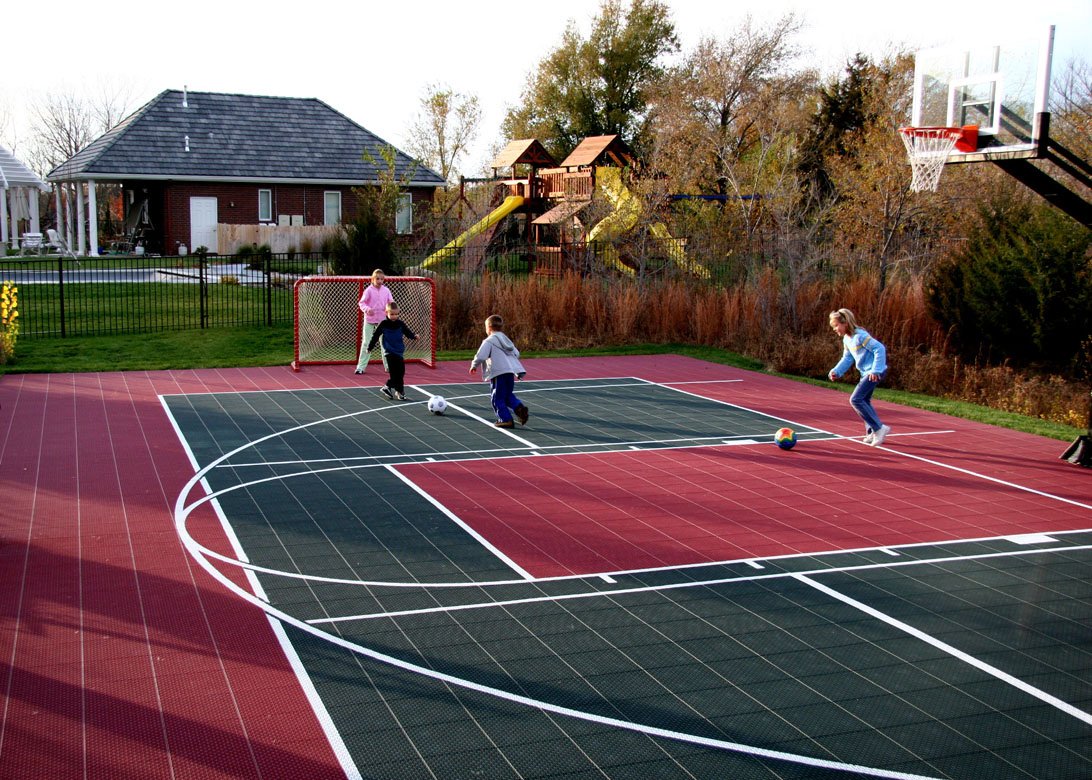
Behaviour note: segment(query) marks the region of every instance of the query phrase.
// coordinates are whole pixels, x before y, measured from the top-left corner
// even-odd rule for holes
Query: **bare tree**
[[[131,100],[129,89],[103,85],[98,93],[89,97],[69,91],[57,93],[44,93],[40,101],[31,107],[31,135],[27,150],[27,164],[43,178],[59,165],[69,159],[122,120],[128,111]],[[96,201],[98,205],[98,222],[104,235],[121,232],[110,203],[121,195],[116,184],[99,184],[96,188]]]
[[[1052,98],[1051,136],[1082,160],[1092,163],[1092,63],[1086,60],[1071,60],[1055,80]]]
[[[448,181],[455,181],[459,172],[457,165],[477,136],[482,116],[479,99],[476,95],[459,93],[445,85],[429,84],[420,102],[421,110],[414,119],[409,131],[408,147],[411,152]]]
[[[14,133],[14,124],[12,111],[8,100],[4,97],[0,97],[0,143],[10,150],[14,152],[17,145]]]
[[[708,37],[702,40],[679,67],[670,73],[661,85],[656,106],[657,149],[668,159],[674,158],[682,164],[670,167],[691,171],[691,176],[705,180],[699,186],[715,186],[724,195],[731,167],[757,142],[762,122],[784,97],[781,91],[798,91],[787,73],[789,63],[797,56],[798,50],[792,40],[803,25],[791,12],[765,28],[756,28],[748,16],[741,27],[727,38]],[[780,84],[780,90],[770,90],[773,84]]]
[[[59,164],[70,158],[119,122],[127,112],[131,99],[126,88],[114,89],[104,85],[98,94],[88,97],[70,91],[44,94],[39,102],[31,107],[32,133],[29,155],[30,165],[43,176]]]

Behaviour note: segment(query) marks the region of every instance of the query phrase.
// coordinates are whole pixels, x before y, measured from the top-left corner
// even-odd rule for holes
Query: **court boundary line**
[[[274,637],[291,669],[335,757],[348,780],[363,780],[363,776],[315,685],[280,621],[263,608]],[[236,533],[218,501],[214,499],[211,485],[202,477],[199,484],[210,498],[210,504],[230,545],[242,558],[246,558],[246,554]],[[202,473],[194,453],[164,397],[160,395],[160,403],[191,465],[198,474]],[[244,599],[260,605],[268,603],[268,598],[255,572],[244,570],[244,576],[254,590],[254,595]],[[200,556],[194,556],[195,560],[205,569]],[[240,585],[239,592],[247,593]]]
[[[909,458],[942,468],[948,469],[974,477],[1012,488],[1073,505],[1083,509],[1092,510],[1092,504],[1086,504],[1082,502],[1042,491],[1034,488],[976,472],[958,466],[937,461],[914,454],[879,446],[872,448],[878,450],[895,454],[904,457]]]
[[[306,622],[314,625],[377,619],[516,606],[538,603],[544,603],[638,594],[701,587],[714,587],[739,583],[784,579],[801,575],[816,576],[829,573],[850,573],[869,570],[902,568],[917,565],[936,565],[1025,555],[1092,550],[1092,544],[1034,549],[1029,549],[936,558],[872,563],[849,566],[806,570],[801,572],[772,572],[764,574],[747,574],[694,581],[635,586],[611,590],[590,590],[578,593],[569,593],[458,605],[431,607],[414,610],[403,610],[328,618],[314,619]],[[538,584],[543,580],[536,580],[531,583],[508,582],[508,586],[523,584]],[[429,588],[427,583],[416,583],[423,588]],[[583,579],[594,579],[589,575]]]
[[[858,766],[791,754],[673,731],[575,710],[505,691],[406,662],[312,627],[262,601],[229,579],[190,544],[196,544],[186,528],[186,519],[204,500],[185,507],[185,498],[199,483],[209,489],[203,477],[211,468],[237,452],[261,441],[284,433],[280,432],[246,444],[220,457],[198,472],[183,489],[175,503],[176,528],[184,544],[201,566],[227,589],[264,610],[271,616],[327,641],[383,663],[391,664],[400,669],[539,709],[641,733],[768,758],[845,771],[855,771],[877,777],[906,778],[920,778],[924,776]],[[1010,554],[1026,554],[1078,548],[1071,547],[1015,551]],[[1024,486],[997,480],[1020,490]],[[1031,491],[1045,497],[1055,497],[1040,491]],[[942,468],[948,464],[934,463]],[[973,476],[985,476],[966,471]]]
[[[743,558],[710,562],[699,562],[669,566],[559,576],[552,578],[539,578],[535,581],[547,581],[566,579],[581,579],[605,573],[612,576],[722,565],[739,562],[779,560],[785,558],[803,557],[873,551],[893,547],[890,545],[878,545],[869,547],[850,548],[817,552]],[[426,460],[407,464],[367,464],[335,467],[276,475],[229,486],[217,491],[206,488],[207,494],[194,502],[193,508],[228,493],[262,484],[296,477],[320,475],[330,473],[378,468],[392,469],[401,465],[431,465]],[[336,584],[357,584],[370,586],[411,587],[424,587],[422,583],[325,579],[319,576],[273,570],[228,557],[195,541],[204,554],[222,562],[270,574]],[[998,534],[998,535],[965,539],[943,539],[897,545],[893,549],[993,540],[1010,538],[1015,534]],[[516,581],[486,581],[477,583],[431,583],[429,587],[440,588],[469,587],[473,585],[483,587],[510,584]],[[685,447],[659,448],[651,451],[726,446],[721,444],[712,443]],[[1074,529],[1065,531],[1047,532],[1052,534],[1075,533],[1091,529]],[[539,453],[538,457],[557,457],[563,453]],[[483,458],[444,462],[473,462],[491,459]],[[1036,494],[1048,499],[1054,496],[1032,490]],[[508,457],[535,457],[531,454],[517,454]],[[854,439],[835,435],[833,439]],[[1011,485],[1016,489],[1023,489],[1018,485]],[[243,444],[236,452],[247,447]]]
[[[474,462],[512,457],[523,457],[522,448],[497,447],[491,448],[361,456],[353,456],[342,458],[327,458],[222,464],[219,468],[247,468],[269,466],[302,465],[312,463],[346,463],[350,461],[401,458],[422,458],[426,460],[410,460],[405,463],[391,464],[382,463],[350,465],[346,468],[393,465],[416,465],[437,462]],[[672,439],[651,439],[587,444],[531,445],[524,449],[537,451],[541,454],[573,455],[602,454],[597,452],[581,452],[578,448],[632,447],[636,445],[655,445],[679,442],[698,442],[697,444],[668,447],[649,447],[647,451],[657,451],[665,449],[684,449],[727,444],[729,439],[740,439],[739,444],[773,444],[773,434],[747,434],[691,437]],[[844,436],[817,431],[822,437],[810,437],[807,441],[830,441],[840,439],[855,440],[861,437]],[[956,432],[951,430],[938,430],[902,433],[891,435],[910,436],[947,434]],[[481,457],[453,458],[442,461],[428,461],[431,456],[481,455]],[[511,453],[498,458],[490,457],[488,453]],[[541,452],[561,449],[578,450],[574,452]],[[767,437],[770,441],[754,441],[755,437]],[[809,432],[802,432],[799,436],[808,436]],[[453,404],[448,404],[454,408],[462,409]]]
[[[263,610],[268,615],[325,641],[389,666],[420,676],[547,712],[650,736],[779,761],[894,780],[942,780],[930,776],[887,770],[778,751],[751,745],[680,732],[574,709],[490,686],[403,660],[312,626],[262,600],[229,579],[192,546],[195,542],[187,530],[187,519],[195,505],[184,506],[185,496],[202,482],[211,464],[196,473],[183,487],[175,503],[174,513],[176,532],[183,544],[202,568],[226,589]]]
[[[258,389],[201,391],[157,394],[161,398],[184,398],[190,396],[236,395],[288,393],[320,393],[332,390],[340,391],[355,390],[376,390],[384,385],[356,384],[320,387],[278,388],[263,390]],[[562,379],[526,379],[528,383],[537,383],[595,381],[633,380],[635,384],[658,384],[652,381],[630,376],[619,376],[615,377],[598,377],[586,380],[576,378]],[[429,386],[442,387],[464,385],[482,385],[482,381],[465,380],[457,382],[415,382],[414,386]],[[608,387],[618,385],[604,385]]]
[[[1087,724],[1092,726],[1092,715],[1016,677],[912,626],[839,591],[802,574],[794,574],[793,578],[884,623],[904,632],[916,638],[1033,697]]]

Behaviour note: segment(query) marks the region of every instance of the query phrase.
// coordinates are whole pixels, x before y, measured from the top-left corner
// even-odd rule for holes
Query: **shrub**
[[[334,275],[368,275],[376,267],[382,268],[389,274],[398,274],[402,266],[396,259],[393,243],[393,238],[379,207],[372,198],[361,194],[358,198],[358,208],[355,217],[349,222],[340,226],[339,230],[324,242],[324,256],[328,245],[332,269]]]
[[[13,282],[7,281],[0,286],[0,365],[4,364],[14,358],[16,341],[19,332],[18,289]]]
[[[929,313],[951,333],[953,347],[966,361],[1003,361],[1018,366],[1040,366],[1048,370],[1075,371],[1082,343],[1092,332],[1092,232],[1048,205],[996,199],[984,207],[963,248],[935,268],[928,282]]]

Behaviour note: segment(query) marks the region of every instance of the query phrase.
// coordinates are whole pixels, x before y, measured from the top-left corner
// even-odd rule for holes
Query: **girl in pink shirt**
[[[364,374],[371,356],[367,347],[376,328],[385,318],[387,305],[393,302],[393,297],[389,289],[385,285],[385,275],[382,269],[376,268],[371,275],[371,284],[366,287],[359,301],[359,308],[364,313],[363,336],[355,374]]]

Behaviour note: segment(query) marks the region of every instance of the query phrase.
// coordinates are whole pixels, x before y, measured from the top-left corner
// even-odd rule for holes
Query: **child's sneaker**
[[[519,420],[521,425],[526,425],[529,418],[529,410],[525,405],[521,404],[514,409],[514,414]]]
[[[514,423],[511,419],[506,421],[498,421],[494,423],[494,427],[509,429],[514,428]]]
[[[405,401],[406,397],[404,393],[402,392],[395,391],[394,396],[400,401]]]
[[[364,374],[364,371],[360,369],[355,370],[355,372],[356,375],[360,375]]]
[[[873,441],[871,442],[871,446],[880,446],[884,441],[887,435],[890,433],[891,429],[889,425],[882,425],[879,430],[875,431],[873,435]]]
[[[871,446],[874,440],[875,434],[871,429],[863,438],[862,440],[864,444]]]
[[[379,391],[389,400],[394,400],[394,395],[392,391],[389,387],[385,386]]]

